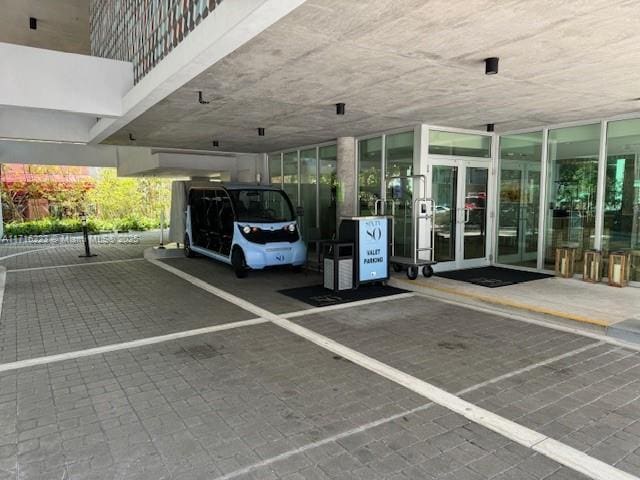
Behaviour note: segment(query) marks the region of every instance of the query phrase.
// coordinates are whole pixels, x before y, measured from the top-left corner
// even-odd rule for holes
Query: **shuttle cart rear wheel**
[[[231,261],[233,268],[237,278],[243,278],[247,277],[248,273],[248,269],[246,263],[245,257],[243,251],[239,248],[235,248],[233,251]]]
[[[401,265],[397,263],[393,263],[392,265],[393,271],[397,273],[402,271],[402,265]]]
[[[407,270],[407,277],[411,280],[415,280],[418,276],[419,270],[417,266],[409,266]]]
[[[191,250],[190,240],[188,236],[185,236],[184,241],[184,252],[185,256],[189,258],[193,258],[196,256],[192,249]]]
[[[428,278],[432,277],[434,273],[433,268],[429,265],[425,265],[422,269],[422,273],[424,277]]]

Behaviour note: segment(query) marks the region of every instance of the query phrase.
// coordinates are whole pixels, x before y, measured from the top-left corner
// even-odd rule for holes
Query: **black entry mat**
[[[499,267],[492,266],[490,267],[485,267],[446,272],[436,273],[437,276],[470,283],[490,288],[495,288],[552,277],[553,275],[535,272],[523,271]]]
[[[397,288],[389,286],[369,285],[364,285],[355,290],[335,292],[331,290],[326,289],[320,284],[315,286],[311,286],[280,290],[277,292],[279,293],[316,307],[321,307],[346,303],[393,295],[407,292],[407,290]]]

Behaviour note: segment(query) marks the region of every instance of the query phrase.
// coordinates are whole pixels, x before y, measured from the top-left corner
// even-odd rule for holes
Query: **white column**
[[[607,121],[601,121],[601,127],[598,170],[596,198],[596,212],[594,237],[594,245],[587,248],[593,248],[599,251],[603,249],[604,217],[604,208],[606,184],[607,152]]]
[[[545,268],[546,238],[547,235],[546,222],[548,212],[549,196],[548,187],[552,187],[549,183],[549,148],[548,144],[549,128],[544,128],[543,133],[541,159],[540,197],[538,236],[538,250],[537,267],[540,271]]]
[[[357,178],[356,142],[354,137],[338,137],[337,142],[337,217],[338,225],[341,218],[356,216],[358,213],[356,206],[357,192],[358,185]]]

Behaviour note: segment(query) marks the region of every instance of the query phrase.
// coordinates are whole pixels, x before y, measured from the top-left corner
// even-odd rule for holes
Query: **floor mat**
[[[279,293],[316,307],[321,307],[346,303],[393,295],[407,292],[407,290],[397,288],[389,286],[369,285],[364,285],[355,290],[335,292],[331,290],[326,289],[320,284],[315,286],[311,286],[280,290],[277,292]]]
[[[523,271],[499,267],[492,266],[490,267],[485,267],[452,271],[437,273],[436,275],[441,277],[470,283],[490,288],[495,288],[547,278],[554,277],[551,275],[537,272]]]

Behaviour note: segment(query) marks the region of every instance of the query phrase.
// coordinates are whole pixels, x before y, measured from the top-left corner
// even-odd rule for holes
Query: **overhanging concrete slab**
[[[302,4],[306,0],[235,0],[228,2],[223,2],[162,61],[152,70],[132,89],[123,98],[123,116],[117,119],[101,119],[91,130],[90,135],[92,143],[100,143],[198,75],[241,46]]]
[[[133,70],[132,63],[84,55],[74,54],[4,43],[0,43],[0,64],[6,66],[0,78],[0,106],[25,108],[90,115],[94,117],[117,117],[123,114],[122,97],[133,87]]]

